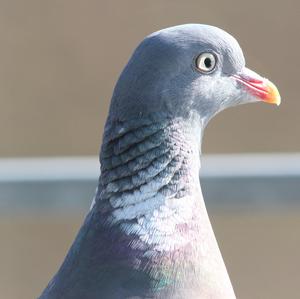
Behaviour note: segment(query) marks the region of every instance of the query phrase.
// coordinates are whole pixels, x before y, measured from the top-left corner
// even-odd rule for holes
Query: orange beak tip
[[[272,103],[277,105],[278,107],[281,103],[281,97],[279,92],[277,88],[274,83],[273,83],[267,79],[265,79],[266,84],[266,88],[268,92],[266,95],[265,99],[262,99],[265,101],[269,103]]]

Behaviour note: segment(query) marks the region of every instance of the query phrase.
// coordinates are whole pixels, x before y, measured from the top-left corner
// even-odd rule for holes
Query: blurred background
[[[205,133],[204,144],[203,189],[214,228],[238,298],[298,298],[300,278],[300,207],[299,203],[300,159],[296,153],[300,152],[299,117],[300,102],[298,97],[300,41],[298,37],[300,28],[299,18],[300,2],[291,0],[281,1],[200,1],[157,1],[35,0],[0,0],[0,238],[0,298],[36,298],[60,265],[82,221],[91,201],[99,172],[97,158],[104,124],[113,88],[120,73],[137,44],[147,35],[162,28],[185,23],[204,23],[221,27],[236,37],[244,52],[248,67],[273,81],[281,92],[282,104],[279,108],[263,104],[247,105],[224,111],[210,123]]]

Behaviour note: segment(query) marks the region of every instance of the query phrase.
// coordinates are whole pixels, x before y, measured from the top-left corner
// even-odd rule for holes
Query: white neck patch
[[[138,236],[141,241],[158,251],[173,250],[185,245],[194,238],[192,229],[198,205],[202,198],[201,188],[199,182],[201,125],[199,119],[192,119],[189,123],[181,119],[172,120],[167,126],[151,125],[151,130],[146,127],[138,127],[107,143],[108,148],[104,148],[105,154],[106,173],[103,178],[103,182],[99,199],[107,201],[112,209],[109,220],[113,224],[117,225],[128,235]]]

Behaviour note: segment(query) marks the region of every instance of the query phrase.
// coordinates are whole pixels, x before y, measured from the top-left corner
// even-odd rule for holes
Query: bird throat
[[[163,288],[170,283],[174,283],[174,278],[178,275],[169,275],[171,271],[180,272],[194,271],[198,264],[196,251],[206,254],[206,244],[201,244],[201,239],[205,239],[210,226],[202,197],[199,179],[200,160],[201,124],[199,119],[191,117],[187,120],[182,118],[170,118],[157,114],[125,122],[107,123],[100,155],[101,169],[101,175],[95,204],[102,218],[112,227],[112,231],[117,227],[122,233],[122,240],[129,240],[127,244],[133,252],[139,256],[137,264],[132,266],[140,268],[142,263],[144,268],[151,264],[153,268],[149,270],[154,275],[163,276],[156,279],[158,289]]]
[[[200,122],[196,126],[191,120],[187,121],[180,118],[172,119],[155,114],[139,119],[107,126],[100,156],[101,164],[101,175],[99,185],[100,194],[98,200],[106,203],[111,209],[108,218],[112,225],[118,225],[124,233],[136,237],[154,250],[161,251],[175,250],[188,244],[197,233],[193,226],[198,218],[197,211],[201,197],[201,192],[199,180],[200,160]]]

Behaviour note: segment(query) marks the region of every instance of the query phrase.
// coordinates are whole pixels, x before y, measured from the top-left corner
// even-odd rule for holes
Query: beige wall
[[[194,22],[213,24],[230,32],[238,39],[244,50],[248,66],[271,79],[276,83],[282,94],[283,102],[280,108],[263,104],[249,105],[226,111],[218,116],[208,127],[205,137],[205,152],[292,151],[300,151],[299,124],[300,100],[298,96],[299,82],[299,55],[300,51],[299,32],[299,1],[262,1],[258,0],[246,1],[184,1],[180,0],[166,1],[117,1],[37,0],[0,0],[0,156],[82,155],[97,154],[110,96],[117,77],[137,43],[146,35],[161,28],[177,24]]]

